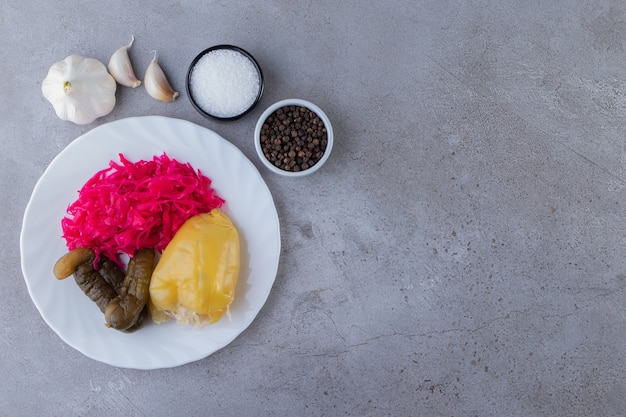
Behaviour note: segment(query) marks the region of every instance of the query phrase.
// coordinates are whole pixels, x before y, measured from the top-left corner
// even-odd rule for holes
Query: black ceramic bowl
[[[189,67],[186,80],[186,88],[187,94],[191,103],[196,110],[205,117],[221,121],[230,121],[239,119],[251,111],[257,105],[260,100],[264,90],[264,81],[261,69],[254,57],[242,48],[230,45],[216,45],[203,51],[194,58]],[[222,114],[218,115],[209,113],[210,111],[202,107],[199,98],[195,96],[199,95],[198,87],[193,86],[192,77],[197,64],[209,53],[220,50],[229,50],[241,54],[243,57],[248,59],[256,71],[259,82],[258,91],[255,98],[250,105],[241,111],[234,114]]]

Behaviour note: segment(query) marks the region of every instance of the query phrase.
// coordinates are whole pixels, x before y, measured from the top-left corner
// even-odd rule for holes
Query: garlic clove
[[[157,61],[156,51],[154,51],[154,56],[147,69],[144,78],[144,84],[146,89],[150,96],[158,100],[166,102],[172,102],[178,97],[179,93],[172,88],[163,71]]]
[[[139,86],[142,82],[136,78],[128,53],[128,50],[132,45],[134,41],[134,35],[129,44],[116,50],[111,57],[108,66],[108,70],[115,80],[121,85],[134,88]]]

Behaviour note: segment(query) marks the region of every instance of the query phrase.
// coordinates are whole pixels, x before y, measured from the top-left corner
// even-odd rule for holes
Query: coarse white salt
[[[253,62],[245,55],[235,50],[227,49],[216,49],[203,55],[194,66],[190,78],[190,91],[197,105],[211,115],[223,118],[228,118],[238,116],[252,106],[258,95],[261,87],[260,76]]]

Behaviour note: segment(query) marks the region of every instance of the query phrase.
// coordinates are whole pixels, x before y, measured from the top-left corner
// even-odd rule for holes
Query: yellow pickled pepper
[[[180,228],[165,249],[153,272],[150,284],[150,310],[153,320],[158,323],[168,320],[174,316],[180,324],[191,323],[213,323],[221,319],[228,310],[233,300],[240,269],[240,245],[238,231],[229,218],[217,208],[208,213],[201,214],[190,218]]]

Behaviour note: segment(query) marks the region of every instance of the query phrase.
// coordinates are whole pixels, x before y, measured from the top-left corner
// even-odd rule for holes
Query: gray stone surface
[[[2,218],[0,332],[0,416],[226,415],[373,416],[621,416],[626,411],[626,307],[626,244],[624,226],[626,187],[625,123],[626,119],[626,3],[618,1],[354,1],[201,1],[153,2],[107,0],[94,2],[7,0],[0,2],[0,110]],[[19,237],[23,213],[34,185],[52,158],[75,138],[96,126],[125,117],[151,114],[184,118],[214,130],[238,146],[258,167],[273,193],[281,221],[283,249],[277,279],[266,304],[252,325],[229,346],[202,360],[172,369],[149,371],[119,369],[91,360],[64,343],[44,322],[29,296],[20,268]],[[181,98],[173,104],[161,104],[139,90],[119,89],[117,106],[111,114],[85,127],[58,120],[40,92],[41,83],[51,64],[74,52],[107,61],[113,51],[128,42],[132,33],[137,38],[130,54],[141,77],[154,51]],[[251,139],[257,116],[274,101],[291,97],[305,98],[323,107],[335,125],[336,145],[326,167],[311,177],[295,180],[280,178],[264,169],[256,157]],[[259,107],[242,120],[228,124],[206,121],[194,111],[183,89],[188,64],[200,50],[218,43],[234,43],[254,53],[266,73],[266,92]]]

